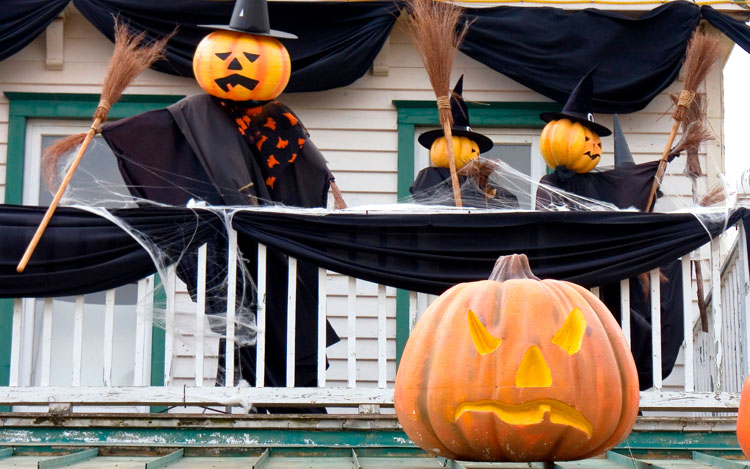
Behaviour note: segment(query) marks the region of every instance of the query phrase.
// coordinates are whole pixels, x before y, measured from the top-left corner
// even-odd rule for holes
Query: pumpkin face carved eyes
[[[224,30],[211,33],[198,44],[193,60],[193,68],[196,79],[203,90],[216,97],[237,101],[258,100],[270,100],[278,96],[286,86],[289,80],[291,65],[287,50],[279,41],[271,37],[246,34]]]

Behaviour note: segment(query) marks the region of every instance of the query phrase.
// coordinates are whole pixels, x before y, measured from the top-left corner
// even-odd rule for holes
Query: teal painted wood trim
[[[273,447],[297,447],[326,448],[339,447],[344,449],[352,447],[391,448],[417,448],[403,432],[396,430],[355,430],[333,431],[233,428],[227,429],[205,428],[134,428],[130,427],[114,428],[101,428],[43,427],[0,427],[0,444],[11,444],[21,449],[26,442],[33,442],[33,446],[50,446],[65,445],[69,446],[130,445],[156,446],[160,447],[223,446],[254,448]]]
[[[409,188],[414,180],[415,176],[415,165],[414,136],[415,126],[412,124],[405,124],[399,123],[398,128],[398,149],[397,172],[397,195],[399,202],[410,196]]]
[[[92,458],[98,456],[99,450],[94,448],[65,455],[43,460],[38,462],[37,467],[39,469],[52,469],[72,465]]]
[[[4,92],[5,97],[9,100],[9,118],[6,169],[5,204],[22,204],[26,125],[29,118],[78,118],[91,119],[101,96],[94,94],[42,93]],[[124,95],[112,108],[109,114],[110,119],[122,118],[152,110],[161,109],[181,99],[185,96],[165,95]],[[9,382],[11,337],[12,327],[12,300],[0,300],[0,386],[7,386]],[[162,384],[164,360],[162,338],[161,356]],[[0,406],[0,412],[11,411],[8,406]],[[154,336],[155,342],[159,340],[158,332]],[[155,366],[152,360],[152,379]]]
[[[410,333],[409,328],[409,291],[401,289],[398,289],[396,293],[396,307],[397,311],[396,320],[396,363],[398,368],[402,354]]]
[[[163,386],[165,373],[165,356],[166,334],[165,329],[154,323],[152,327],[151,362],[151,371],[150,382],[151,386]],[[157,273],[154,280],[154,310],[159,311],[165,311],[167,299],[164,285],[159,274]],[[159,413],[168,411],[168,406],[150,406],[150,413]]]
[[[724,459],[719,457],[696,451],[692,451],[691,456],[693,460],[701,463],[722,469],[749,469],[750,465],[740,461],[735,461]]]
[[[612,451],[607,451],[606,456],[607,460],[623,467],[637,469],[665,469],[664,467],[648,462],[641,461],[636,458],[626,454],[622,454]]]
[[[707,450],[740,451],[739,443],[734,432],[676,432],[659,431],[655,432],[632,432],[626,440],[615,448],[618,452],[631,451],[635,454],[643,450],[674,450],[703,451]]]
[[[14,452],[13,448],[2,448],[4,449],[0,449],[0,458],[6,458],[12,456],[13,456]]]

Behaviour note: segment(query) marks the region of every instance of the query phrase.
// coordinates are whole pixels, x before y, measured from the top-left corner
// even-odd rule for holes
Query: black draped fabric
[[[152,258],[137,240],[114,223],[100,216],[78,209],[62,207],[58,208],[24,272],[20,275],[15,269],[44,214],[46,207],[0,205],[0,237],[2,244],[0,251],[0,298],[66,296],[101,291],[136,281],[157,271]],[[147,207],[135,210],[131,209],[118,210],[113,213],[157,248],[165,265],[175,262],[183,251],[197,247],[216,233],[224,231],[223,220],[210,212],[176,208],[161,208]]]
[[[718,12],[708,5],[701,6],[701,12],[704,18],[716,28],[721,31],[744,50],[750,53],[750,28],[745,21],[737,20],[722,14]]]
[[[365,74],[385,42],[398,16],[399,9],[395,2],[268,2],[271,28],[296,34],[300,39],[294,40],[281,39],[289,52],[292,60],[292,73],[286,92],[319,91],[346,86]],[[158,62],[153,68],[167,73],[192,77],[192,58],[197,44],[211,30],[197,26],[209,24],[228,24],[234,3],[203,0],[73,0],[76,6],[107,38],[113,39],[113,15],[117,15],[137,29],[147,31],[150,37],[165,36],[179,25],[179,30],[167,46],[166,55],[168,62]]]
[[[554,8],[499,7],[487,9],[468,9],[464,15],[474,21],[461,47],[464,53],[495,70],[557,102],[564,103],[582,76],[592,67],[598,64],[594,79],[593,112],[626,113],[641,110],[660,92],[676,79],[682,64],[688,40],[700,19],[700,7],[688,2],[671,2],[646,13],[637,19],[622,14],[593,9],[570,11]]]
[[[30,43],[45,30],[50,23],[63,11],[69,0],[4,0],[0,9],[0,61],[16,53]]]
[[[439,294],[456,283],[479,280],[488,276],[498,256],[516,253],[526,253],[536,276],[566,280],[589,287],[618,281],[650,270],[686,254],[705,243],[732,225],[746,212],[739,208],[727,219],[720,215],[699,218],[691,214],[664,214],[621,212],[504,212],[377,214],[330,214],[323,216],[302,214],[239,212],[234,215],[232,224],[241,237],[258,241],[293,256],[341,273],[400,288]]]

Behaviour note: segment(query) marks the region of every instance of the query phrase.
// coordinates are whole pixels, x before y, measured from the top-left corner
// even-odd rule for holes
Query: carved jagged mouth
[[[221,78],[215,80],[215,82],[224,92],[228,92],[230,87],[242,86],[249,90],[253,90],[257,85],[259,81],[249,78],[239,74],[232,74],[225,77]]]
[[[587,156],[592,160],[596,160],[595,159],[600,157],[600,154],[593,154],[589,151],[582,153]]]
[[[570,426],[584,432],[590,439],[593,432],[593,426],[584,415],[572,407],[560,401],[552,399],[541,399],[519,404],[505,404],[497,401],[485,400],[461,403],[455,411],[454,422],[466,412],[488,412],[493,413],[502,421],[512,425],[531,425],[543,422],[545,415],[549,415],[549,419],[551,423]]]

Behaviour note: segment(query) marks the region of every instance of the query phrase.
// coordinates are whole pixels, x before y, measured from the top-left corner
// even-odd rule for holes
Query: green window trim
[[[26,133],[27,120],[36,118],[59,119],[92,119],[101,95],[95,94],[50,93],[5,92],[5,96],[9,102],[5,197],[5,204],[22,204]],[[122,118],[152,110],[162,109],[185,97],[172,95],[125,95],[110,109],[109,120]],[[8,386],[10,377],[10,364],[13,311],[13,299],[0,299],[0,368],[0,386]],[[164,384],[164,330],[154,326],[152,342],[151,385],[158,386]],[[0,411],[11,411],[8,407],[0,407]],[[151,408],[155,411],[161,409]]]
[[[415,127],[420,126],[440,126],[436,101],[419,101],[393,100],[398,113],[397,122],[398,128],[397,191],[398,201],[410,196],[409,189],[415,178],[414,145]],[[560,112],[561,106],[554,102],[502,102],[474,103],[468,102],[467,106],[469,110],[469,120],[473,127],[541,128],[546,124],[539,117],[540,112]],[[408,315],[409,305],[409,292],[399,289],[397,293],[396,346],[396,359],[399,363],[409,333]]]

